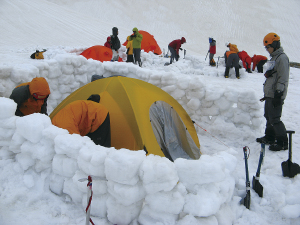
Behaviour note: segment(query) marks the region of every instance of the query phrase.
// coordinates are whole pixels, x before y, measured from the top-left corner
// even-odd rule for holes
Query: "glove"
[[[131,38],[136,37],[136,36],[137,35],[133,34],[132,33]]]
[[[273,70],[270,70],[266,71],[267,72],[263,75],[267,78],[272,77],[272,74]]]
[[[184,49],[180,48],[178,48],[182,51]]]
[[[274,108],[279,106],[282,105],[282,101],[281,98],[283,94],[283,92],[281,92],[277,90],[276,92],[275,90],[274,97],[272,100],[272,103]]]

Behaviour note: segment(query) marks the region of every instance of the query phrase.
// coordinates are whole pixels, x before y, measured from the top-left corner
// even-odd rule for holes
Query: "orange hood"
[[[38,78],[33,78],[31,82],[29,83],[29,87],[30,93],[31,95],[35,93],[37,93],[39,95],[49,95],[50,93],[50,89],[48,83],[45,78],[41,77],[36,77]]]

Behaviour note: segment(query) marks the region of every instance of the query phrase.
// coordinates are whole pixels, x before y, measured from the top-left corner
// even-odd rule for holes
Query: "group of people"
[[[127,53],[127,61],[125,62],[131,62],[137,64],[141,67],[142,66],[141,57],[141,44],[143,37],[143,35],[139,33],[138,29],[136,27],[132,30],[133,32],[134,33],[127,37],[127,44],[126,46],[127,50],[126,55]],[[118,28],[113,26],[112,31],[112,35],[108,37],[107,36],[107,40],[104,45],[104,46],[112,49],[113,54],[111,62],[112,61],[118,61],[119,57],[119,50],[121,46],[120,41],[118,37]]]
[[[234,67],[235,69],[236,74],[236,78],[240,79],[239,72],[239,67],[240,69],[239,60],[243,61],[242,62],[243,66],[248,73],[252,73],[251,70],[251,64],[253,61],[252,70],[253,71],[254,71],[256,66],[259,73],[263,73],[263,67],[264,65],[267,61],[267,57],[266,57],[262,55],[255,55],[251,58],[246,51],[239,51],[236,45],[228,42],[224,45],[229,48],[229,51],[226,51],[224,55],[226,67],[224,77],[227,78],[229,77],[229,72],[230,68]]]
[[[268,33],[263,40],[263,44],[271,57],[270,62],[270,66],[265,73],[266,80],[264,84],[264,96],[260,101],[265,101],[264,112],[266,123],[265,136],[256,139],[257,142],[268,144],[270,150],[275,151],[286,150],[288,147],[288,140],[285,126],[281,120],[282,109],[287,93],[289,78],[289,60],[280,43],[280,37],[275,33]],[[57,113],[52,119],[53,124],[59,127],[67,129],[71,134],[76,133],[84,136],[88,136],[97,144],[110,147],[110,125],[109,112],[100,102],[100,96],[96,94],[91,96],[86,100],[79,100],[71,103]],[[15,115],[20,116],[25,116],[34,113],[42,113],[47,115],[47,100],[50,94],[50,89],[46,79],[42,77],[38,77],[29,82],[18,85],[12,92],[10,98],[14,100],[17,104]],[[238,51],[236,45],[228,43],[230,50],[225,53],[226,57],[226,66],[225,77],[228,77],[229,69],[235,66],[237,77],[239,77],[238,69],[239,71],[238,62],[239,58],[243,58],[247,67],[250,63],[248,57],[240,56],[238,53],[244,54]],[[169,45],[169,49],[171,53],[170,63],[179,58],[178,51],[182,44],[186,42],[185,37],[172,41]],[[134,34],[128,37],[129,43],[131,40],[133,45],[142,39],[136,28],[133,28]],[[210,57],[212,61],[214,52],[212,50]],[[259,64],[261,60],[254,61],[252,62]],[[133,50],[138,58],[140,54]],[[117,30],[113,29],[115,36]],[[211,43],[215,42],[211,39]]]
[[[68,130],[70,134],[77,134],[90,137],[95,144],[107,147],[111,147],[110,119],[108,110],[100,102],[100,97],[97,93],[91,96],[86,100],[78,100],[71,103],[66,106],[55,115],[52,119],[53,125]],[[47,100],[51,92],[50,91],[49,85],[45,78],[41,77],[33,78],[31,82],[23,83],[14,88],[10,96],[17,104],[15,115],[20,117],[36,113],[41,113],[47,115]]]
[[[259,73],[263,73],[263,67],[264,65],[267,61],[267,57],[266,57],[262,55],[255,55],[251,58],[246,51],[239,51],[236,45],[228,42],[224,45],[229,48],[229,50],[225,52],[224,56],[225,60],[225,67],[226,67],[224,76],[225,78],[229,78],[229,72],[230,68],[235,68],[236,78],[240,79],[239,70],[240,66],[239,64],[239,60],[241,60],[243,64],[243,66],[246,70],[248,73],[252,73],[251,70],[251,63],[253,63],[252,66],[252,71],[254,71],[256,66]],[[211,37],[209,37],[209,51],[208,49],[209,57],[209,62],[210,66],[216,66],[216,64],[213,58],[216,53],[216,40],[215,40]]]

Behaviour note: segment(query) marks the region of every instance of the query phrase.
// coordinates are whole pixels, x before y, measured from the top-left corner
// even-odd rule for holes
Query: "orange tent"
[[[112,51],[111,49],[104,46],[99,45],[95,45],[83,51],[80,55],[82,55],[86,58],[88,59],[91,58],[95,60],[102,61],[100,62],[107,61],[111,61],[112,57]]]
[[[141,44],[141,49],[142,49],[146,52],[150,52],[150,51],[158,55],[161,55],[162,53],[162,52],[155,39],[154,40],[154,36],[145,31],[139,30],[139,33],[143,35],[143,38]],[[126,42],[122,44],[125,46],[127,45],[127,40]]]

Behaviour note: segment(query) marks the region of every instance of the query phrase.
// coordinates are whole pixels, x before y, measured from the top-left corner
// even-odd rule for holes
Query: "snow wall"
[[[15,170],[24,174],[24,183],[30,190],[35,184],[35,177],[42,177],[46,180],[51,191],[58,195],[70,197],[73,202],[81,204],[84,211],[87,204],[87,182],[78,182],[79,179],[93,176],[93,188],[94,192],[91,215],[107,219],[114,224],[129,224],[138,221],[144,225],[143,221],[162,222],[166,224],[173,224],[186,216],[192,216],[198,220],[209,221],[215,224],[219,222],[231,224],[234,219],[229,216],[234,208],[230,204],[234,197],[233,193],[236,182],[232,174],[236,164],[236,157],[224,152],[212,155],[202,155],[199,160],[192,160],[178,159],[173,163],[165,158],[152,155],[146,156],[144,151],[130,151],[126,149],[117,150],[95,145],[89,138],[80,136],[75,134],[71,135],[65,130],[56,127],[52,125],[49,117],[41,114],[35,114],[24,117],[16,117],[14,113],[17,105],[11,100],[7,98],[15,86],[39,76],[45,77],[49,82],[51,94],[48,100],[48,109],[49,113],[67,96],[75,90],[89,82],[93,74],[108,76],[119,75],[140,79],[158,86],[173,96],[187,111],[193,120],[212,125],[217,119],[225,124],[232,124],[249,129],[259,129],[261,125],[261,107],[257,105],[258,100],[252,91],[238,91],[234,93],[226,91],[226,87],[215,88],[202,82],[201,74],[193,76],[185,75],[183,78],[172,72],[148,70],[132,64],[103,62],[88,60],[81,56],[69,54],[59,54],[52,59],[36,61],[30,64],[7,65],[0,68],[0,92],[3,97],[0,98],[0,127],[2,136],[0,141],[1,157],[11,158],[15,163]],[[150,63],[158,57],[153,55],[143,62]],[[191,58],[190,63],[197,64],[197,59]],[[212,161],[220,163],[212,165]],[[195,179],[185,179],[191,177]]]

